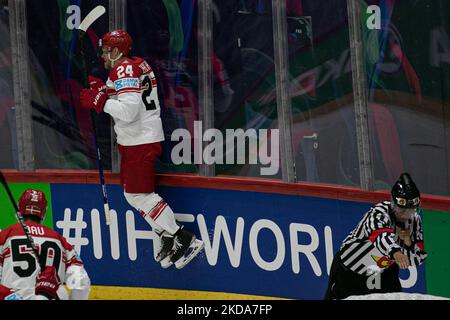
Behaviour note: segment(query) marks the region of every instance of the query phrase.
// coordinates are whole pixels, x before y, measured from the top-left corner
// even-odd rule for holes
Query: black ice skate
[[[173,263],[171,260],[171,255],[173,254],[174,244],[174,236],[173,236],[166,232],[163,232],[160,236],[161,247],[156,257],[156,261],[160,262],[162,268],[166,268],[170,267]]]
[[[174,251],[170,259],[172,263],[174,263],[176,268],[180,269],[187,265],[204,247],[203,241],[196,239],[195,235],[190,232],[181,229],[178,235],[175,236],[174,247]]]

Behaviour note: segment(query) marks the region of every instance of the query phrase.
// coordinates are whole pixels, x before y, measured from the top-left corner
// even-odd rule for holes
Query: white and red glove
[[[36,279],[35,294],[44,296],[50,300],[57,300],[58,298],[57,291],[61,283],[59,276],[58,276],[56,268],[52,266],[47,266],[44,270],[39,273]]]
[[[107,89],[105,82],[102,80],[93,76],[89,75],[88,78],[88,80],[90,88],[91,89],[99,91],[102,91],[106,93],[106,89]]]
[[[82,89],[80,93],[80,100],[82,107],[89,109],[93,109],[98,113],[102,112],[106,102],[108,100],[108,96],[105,92],[92,89]]]

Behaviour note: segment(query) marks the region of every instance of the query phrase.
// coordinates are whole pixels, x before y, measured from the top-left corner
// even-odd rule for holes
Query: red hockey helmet
[[[24,191],[19,200],[19,210],[21,214],[25,216],[28,215],[32,215],[37,217],[43,220],[45,216],[47,207],[47,201],[44,192],[37,190],[32,189],[28,189]]]
[[[132,45],[132,39],[130,35],[126,31],[122,30],[116,30],[109,32],[104,35],[101,40],[100,45],[102,47],[110,48],[112,50],[116,46],[122,54],[126,56],[130,53]]]

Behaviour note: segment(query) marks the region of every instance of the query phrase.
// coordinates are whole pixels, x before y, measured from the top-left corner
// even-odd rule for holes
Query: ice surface
[[[424,294],[412,293],[408,293],[399,292],[395,293],[375,294],[354,296],[350,296],[344,300],[450,300],[450,298],[438,296]]]

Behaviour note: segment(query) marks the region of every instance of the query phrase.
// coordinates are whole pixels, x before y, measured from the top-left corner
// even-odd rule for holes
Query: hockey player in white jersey
[[[161,143],[164,139],[157,89],[157,82],[153,70],[146,61],[141,58],[130,56],[132,40],[129,34],[122,30],[116,30],[105,34],[101,40],[102,59],[104,60],[104,67],[110,71],[106,84],[102,80],[89,76],[90,89],[83,89],[80,94],[81,105],[86,108],[93,109],[98,113],[104,111],[113,117],[115,124],[114,128],[117,135],[118,148],[121,158],[120,178],[126,200],[133,207],[137,210],[159,236],[160,248],[156,254],[156,260],[160,262],[162,267],[166,268],[174,264],[176,268],[181,269],[194,258],[204,247],[204,242],[196,238],[194,234],[186,230],[176,222],[173,211],[168,205],[155,191],[155,161],[161,154]]]
[[[45,217],[47,206],[47,201],[44,193],[40,190],[26,189],[20,197],[18,208],[38,249],[40,258],[43,259],[44,270],[41,270],[32,251],[21,224],[17,223],[5,229],[0,232],[0,298],[8,300],[33,300],[56,299],[87,300],[90,292],[90,280],[81,260],[71,244],[62,236],[55,231],[41,224]],[[60,283],[64,283],[71,289],[70,296]]]

